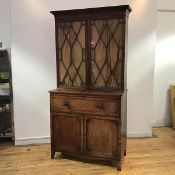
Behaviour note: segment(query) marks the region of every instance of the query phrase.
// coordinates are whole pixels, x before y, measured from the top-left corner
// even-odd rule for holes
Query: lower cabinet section
[[[121,170],[121,162],[123,157],[126,153],[126,100],[125,95],[117,95],[109,94],[107,97],[107,94],[92,94],[92,92],[84,92],[84,94],[76,94],[76,92],[70,92],[73,94],[59,92],[58,94],[53,92],[53,95],[51,92],[51,115],[50,119],[51,129],[51,158],[54,158],[55,152],[61,152],[65,155],[68,155],[88,160],[102,160],[109,161],[116,165],[118,170]],[[88,101],[87,106],[84,102]]]
[[[54,157],[55,152],[64,152],[64,153],[84,156],[93,157],[93,159],[106,159],[111,161],[116,162],[120,159],[120,148],[117,142],[121,139],[118,137],[119,128],[118,123],[119,123],[118,119],[114,118],[97,116],[90,115],[92,116],[73,114],[52,114],[51,117],[51,158],[55,158]],[[120,170],[120,167],[117,168]]]

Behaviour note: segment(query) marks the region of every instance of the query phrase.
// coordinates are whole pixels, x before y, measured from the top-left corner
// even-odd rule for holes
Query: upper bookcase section
[[[51,12],[55,17],[55,37],[56,45],[57,83],[57,87],[92,89],[115,90],[125,90],[126,84],[126,76],[125,65],[127,49],[127,21],[128,15],[131,10],[130,6],[124,5],[126,6],[119,6],[95,8],[73,10],[55,11]]]

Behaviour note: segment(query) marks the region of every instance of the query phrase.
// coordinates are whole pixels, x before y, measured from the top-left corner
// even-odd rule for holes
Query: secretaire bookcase
[[[111,161],[116,165],[118,170],[121,170],[121,161],[123,156],[126,155],[126,146],[127,106],[126,72],[127,50],[127,30],[128,16],[132,9],[127,5],[115,6],[96,8],[56,11],[51,12],[55,18],[56,61],[57,71],[57,88],[50,91],[50,103],[51,143],[51,158],[54,158],[55,152],[62,152],[62,154],[78,157],[82,159],[101,160]]]

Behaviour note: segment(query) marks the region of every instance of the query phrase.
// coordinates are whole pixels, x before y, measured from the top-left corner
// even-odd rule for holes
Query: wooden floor
[[[118,172],[114,167],[105,165],[94,164],[88,163],[84,163],[79,161],[64,159],[60,159],[59,153],[54,160],[50,160],[50,146],[49,144],[37,146],[27,146],[23,147],[11,146],[0,146],[0,175],[63,175],[126,175],[175,175],[175,130],[168,128],[154,128],[153,131],[155,136],[154,138],[136,139],[128,139],[127,155],[123,162],[122,171]]]

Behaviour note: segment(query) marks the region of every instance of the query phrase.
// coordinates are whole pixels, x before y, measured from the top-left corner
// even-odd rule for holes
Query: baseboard
[[[43,144],[50,143],[50,137],[37,137],[35,138],[25,138],[15,139],[15,145],[28,145],[39,144]]]
[[[28,145],[39,144],[43,144],[50,143],[50,137],[37,137],[35,138],[25,138],[15,139],[15,145]],[[128,134],[127,132],[127,137],[130,138],[136,138],[140,137],[138,138],[144,137],[142,138],[147,137],[152,137],[152,132],[129,132]]]
[[[157,122],[153,124],[153,127],[169,127],[173,125],[170,123],[161,122]]]
[[[152,137],[152,132],[128,132],[127,134],[127,138],[139,138]]]

